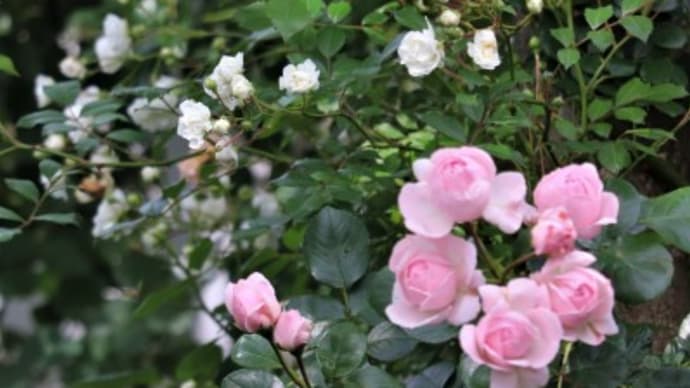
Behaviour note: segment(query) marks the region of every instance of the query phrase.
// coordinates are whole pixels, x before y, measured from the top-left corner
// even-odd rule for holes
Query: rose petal
[[[404,185],[399,195],[398,202],[400,210],[405,220],[405,224],[408,229],[413,232],[427,237],[436,238],[442,237],[449,233],[454,225],[454,221],[447,212],[443,209],[438,208],[432,199],[433,198],[428,185],[424,183],[409,183]]]
[[[489,202],[482,215],[485,220],[493,224],[506,233],[515,233],[521,226],[527,209],[525,205],[526,185],[525,180],[523,175],[517,172],[504,172],[496,176],[491,187],[491,194]]]
[[[595,223],[599,225],[616,224],[619,211],[619,202],[617,197],[615,194],[608,192],[603,192],[601,200],[601,210],[600,219]]]
[[[545,386],[548,382],[548,369],[546,368],[533,369],[529,368],[516,368],[516,369],[509,371],[492,370],[491,377],[491,388],[536,388]]]
[[[421,159],[417,159],[413,164],[412,169],[413,167],[413,172],[418,181],[422,182],[427,180],[428,175],[433,168],[433,164],[430,159],[423,158]]]
[[[465,295],[458,298],[448,316],[447,320],[454,325],[460,325],[473,320],[480,313],[481,307],[479,297],[475,295]]]

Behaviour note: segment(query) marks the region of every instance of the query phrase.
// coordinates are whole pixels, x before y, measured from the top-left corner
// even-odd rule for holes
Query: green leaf
[[[672,132],[664,129],[646,128],[637,128],[625,131],[624,135],[631,135],[650,140],[664,140],[668,141],[676,139],[675,138]]]
[[[214,246],[212,241],[207,238],[205,238],[196,243],[194,247],[189,255],[189,264],[190,268],[195,269],[201,268],[204,262],[208,257],[212,251]]]
[[[10,75],[19,77],[18,76],[20,75],[17,70],[12,60],[12,59],[5,55],[1,54],[0,55],[0,72],[3,72]]]
[[[369,237],[364,223],[354,215],[346,211],[325,207],[310,221],[305,232],[304,253],[309,263],[311,274],[316,280],[338,288],[347,288],[360,278],[366,271],[369,260]]]
[[[5,183],[9,189],[23,197],[33,202],[37,202],[39,195],[39,191],[35,184],[32,181],[28,180],[15,179],[11,178],[6,178]]]
[[[655,26],[653,34],[651,36],[651,42],[657,46],[668,49],[681,49],[686,45],[688,37],[687,34],[683,28],[676,24],[670,22],[668,23],[662,23]]]
[[[442,361],[428,367],[419,373],[406,381],[406,388],[444,388],[455,370],[453,363],[446,361]]]
[[[616,294],[616,298],[628,303],[641,303],[654,299],[663,293],[670,284],[673,273],[673,261],[670,254],[661,243],[657,235],[651,232],[646,232],[641,234],[624,236],[618,239],[611,245],[604,247],[596,256],[600,259],[605,271],[612,280]]]
[[[591,101],[588,107],[587,112],[590,121],[596,121],[600,119],[606,115],[611,109],[613,104],[611,100],[605,99],[596,98]]]
[[[148,316],[157,310],[161,306],[164,304],[179,298],[185,295],[188,289],[192,286],[193,279],[188,279],[188,280],[176,283],[153,292],[146,296],[142,302],[133,313],[133,317],[136,319],[140,319]]]
[[[313,19],[321,15],[320,14],[325,5],[322,0],[305,0],[306,2],[306,6],[310,13]]]
[[[623,15],[625,15],[634,12],[642,6],[645,0],[622,0],[621,5],[621,11]]]
[[[344,45],[346,41],[346,35],[343,30],[336,27],[327,27],[319,33],[318,42],[318,49],[324,56],[328,57],[332,57],[341,50]]]
[[[606,182],[606,189],[614,193],[617,197],[619,201],[619,209],[617,223],[608,227],[620,231],[626,231],[637,225],[641,213],[642,205],[646,198],[641,195],[632,184],[622,179],[616,178]]]
[[[416,339],[411,338],[401,329],[388,322],[382,322],[372,329],[368,336],[367,343],[367,351],[370,356],[378,360],[388,362],[396,360],[403,357],[411,352],[415,347],[417,343]]]
[[[687,96],[688,93],[682,85],[668,83],[652,86],[648,93],[644,99],[652,102],[659,103],[671,101],[675,99],[681,98]]]
[[[625,144],[621,142],[604,142],[599,149],[597,153],[597,157],[600,163],[607,169],[615,174],[619,172],[630,164],[631,160],[629,152],[625,146]]]
[[[444,343],[454,338],[458,335],[458,331],[457,327],[442,323],[443,324],[427,325],[411,329],[405,329],[406,333],[411,337],[421,342],[431,344],[439,344]]]
[[[556,40],[560,42],[563,47],[570,47],[574,45],[575,41],[574,42],[575,37],[571,29],[565,27],[561,28],[550,29],[550,33]]]
[[[95,116],[106,113],[110,113],[115,112],[121,108],[122,104],[119,100],[107,99],[105,100],[100,100],[92,102],[84,106],[80,112],[80,116]]]
[[[287,304],[288,308],[299,310],[301,314],[311,318],[311,319],[316,321],[327,320],[335,320],[345,318],[345,312],[344,308],[340,302],[333,298],[315,295],[304,295],[298,297],[290,298]]]
[[[613,33],[609,30],[601,30],[597,31],[591,31],[587,33],[587,36],[592,42],[597,49],[602,52],[612,45],[614,41],[614,37]]]
[[[70,225],[79,226],[79,222],[75,213],[46,213],[34,217],[34,220],[48,222],[63,225]]]
[[[147,368],[137,371],[130,371],[107,374],[87,379],[71,384],[70,387],[75,388],[116,388],[140,386],[145,386],[150,385],[159,380],[159,377],[156,371],[152,368]]]
[[[9,241],[17,235],[21,233],[22,230],[17,228],[6,228],[0,227],[0,243]]]
[[[7,208],[3,207],[0,206],[0,219],[3,220],[15,221],[19,222],[23,222],[23,218],[15,212],[14,211]]]
[[[99,126],[117,121],[128,121],[127,117],[118,113],[111,112],[107,113],[103,113],[93,117],[92,124],[94,126]]]
[[[124,129],[115,131],[109,133],[106,137],[111,140],[124,143],[131,143],[142,142],[146,141],[149,137],[147,133],[140,131],[129,129]]]
[[[572,121],[565,119],[559,117],[555,122],[554,125],[559,134],[565,138],[569,140],[576,140],[578,137],[580,132],[578,128]]]
[[[615,98],[616,106],[620,107],[645,98],[651,92],[651,87],[638,78],[633,78],[620,87],[616,94]]]
[[[619,108],[614,111],[614,115],[616,119],[631,122],[635,124],[643,124],[646,117],[646,111],[642,108],[632,106],[634,107],[627,107]]]
[[[359,367],[366,355],[366,338],[353,323],[345,321],[333,324],[324,331],[314,342],[316,358],[326,376],[335,377],[344,377]]]
[[[225,377],[222,381],[221,388],[283,388],[284,384],[274,375],[265,371],[257,370],[242,369],[233,372]]]
[[[265,10],[266,14],[271,20],[273,24],[286,41],[294,35],[308,26],[312,20],[312,15],[307,5],[307,0],[294,0],[290,1],[280,0],[270,0],[266,3]]]
[[[651,19],[645,16],[637,15],[625,16],[621,21],[621,24],[628,33],[646,43],[654,27]]]
[[[54,102],[62,106],[70,105],[77,97],[81,90],[81,85],[79,81],[66,81],[64,82],[60,82],[53,85],[47,86],[43,89],[46,95]]]
[[[690,187],[685,187],[657,197],[647,201],[642,212],[641,223],[656,231],[663,238],[666,243],[671,244],[686,252],[690,252]]]
[[[423,122],[433,128],[455,140],[465,143],[467,136],[467,128],[461,125],[459,121],[454,117],[447,115],[440,111],[435,110],[422,113],[420,117]]]
[[[343,387],[348,388],[400,388],[403,386],[397,380],[380,368],[370,365],[366,365],[349,374]]]
[[[586,20],[588,24],[593,31],[597,29],[613,16],[614,12],[613,7],[610,5],[602,7],[594,8],[586,8],[584,14]]]
[[[222,361],[222,352],[220,348],[214,344],[209,344],[198,347],[188,354],[180,361],[175,370],[175,375],[178,380],[182,381],[195,379],[202,380],[211,380],[215,378]]]
[[[347,1],[336,1],[328,5],[327,12],[328,17],[335,23],[337,23],[347,17],[351,11],[351,4]]]
[[[418,11],[416,7],[412,6],[406,6],[394,12],[394,16],[397,22],[402,25],[413,30],[421,30],[427,27],[426,22],[424,18]]]
[[[557,55],[559,62],[563,65],[566,70],[572,66],[578,63],[580,59],[580,55],[579,51],[575,48],[565,48],[558,50]]]
[[[234,362],[243,367],[261,369],[273,369],[282,368],[270,343],[266,339],[259,335],[255,334],[246,334],[241,337],[233,346],[231,350],[231,357]]]
[[[55,110],[42,110],[25,115],[20,118],[17,122],[17,128],[32,128],[36,126],[51,123],[63,123],[66,119],[63,113],[59,111]]]
[[[62,168],[61,164],[51,159],[43,159],[39,164],[39,170],[42,176],[50,179],[54,177]]]

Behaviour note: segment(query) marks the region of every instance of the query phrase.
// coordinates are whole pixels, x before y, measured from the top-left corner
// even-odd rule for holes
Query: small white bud
[[[449,9],[445,9],[440,15],[438,20],[442,25],[452,27],[450,26],[455,26],[459,25],[460,21],[460,14],[453,10]]]
[[[70,56],[66,56],[59,64],[60,71],[65,77],[73,79],[83,79],[86,75],[86,68],[82,62],[78,58]]]
[[[141,170],[140,174],[143,181],[147,183],[150,183],[155,181],[160,177],[161,173],[160,169],[156,167],[146,166],[141,169]]]
[[[223,118],[222,118],[215,120],[213,123],[213,130],[216,132],[223,134],[227,134],[230,128],[230,123],[227,119]]]
[[[537,14],[541,13],[543,9],[543,0],[527,0],[526,2],[526,6],[528,10],[532,13]]]
[[[44,145],[47,149],[55,151],[59,151],[64,150],[67,144],[67,141],[64,135],[58,134],[50,134],[44,141]]]

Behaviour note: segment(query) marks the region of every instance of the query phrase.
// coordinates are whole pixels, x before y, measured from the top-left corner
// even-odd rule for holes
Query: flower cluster
[[[311,337],[312,322],[303,316],[296,310],[285,310],[277,300],[273,286],[261,273],[256,272],[251,274],[245,279],[241,279],[235,283],[228,283],[225,292],[225,304],[234,321],[235,326],[244,332],[251,333],[273,329],[273,342],[282,349],[289,351],[294,351],[299,349],[307,343]]]
[[[492,158],[484,151],[474,146],[438,149],[427,159],[419,159],[412,165],[417,182],[404,184],[399,195],[399,206],[407,227],[413,234],[406,236],[395,245],[388,266],[395,275],[392,303],[386,308],[387,317],[400,327],[411,328],[443,322],[462,326],[459,337],[462,349],[473,361],[490,366],[492,387],[540,387],[548,382],[548,365],[557,354],[561,340],[582,342],[591,345],[600,345],[607,335],[617,334],[618,329],[613,317],[614,294],[610,281],[591,266],[597,258],[576,248],[576,239],[592,239],[600,233],[602,226],[617,222],[618,201],[615,195],[605,191],[596,169],[592,164],[572,165],[552,171],[538,182],[533,194],[536,207],[526,204],[526,179],[518,172],[497,172]],[[546,264],[528,277],[514,279],[504,286],[488,284],[477,266],[477,251],[473,242],[451,234],[456,223],[476,222],[480,217],[506,233],[516,233],[523,224],[530,225],[534,255],[547,255]],[[470,324],[480,313],[484,313],[476,324]]]

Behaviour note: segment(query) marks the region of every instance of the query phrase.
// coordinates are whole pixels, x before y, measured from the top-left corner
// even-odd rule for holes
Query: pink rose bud
[[[312,323],[309,319],[304,318],[298,310],[288,310],[281,313],[274,329],[274,341],[280,348],[291,351],[307,343],[311,337]]]
[[[562,324],[564,331],[564,339],[571,341],[578,340],[590,345],[596,346],[602,343],[607,335],[615,335],[619,331],[612,314],[614,303],[614,293],[610,280],[594,269],[588,268],[596,259],[591,254],[580,251],[574,251],[564,256],[550,259],[538,273],[533,274],[532,278],[538,282],[548,292],[551,310],[557,314]]]
[[[511,388],[543,387],[548,381],[548,365],[557,355],[563,331],[558,317],[544,305],[544,294],[536,283],[528,279],[515,279],[509,283],[507,287],[487,286],[480,287],[480,292],[486,313],[477,325],[467,324],[462,327],[459,337],[462,349],[475,362],[489,366],[492,370],[491,377],[491,387]]]
[[[561,206],[566,209],[574,224],[579,238],[590,239],[596,237],[600,232],[603,225],[616,223],[619,209],[619,203],[617,197],[612,193],[603,191],[603,184],[594,165],[587,163],[578,165],[573,164],[553,171],[542,178],[537,185],[534,191],[534,198],[537,209],[541,212],[547,209]]]
[[[481,272],[476,269],[476,250],[473,244],[462,239],[451,235],[438,239],[432,239],[415,235],[408,235],[395,245],[388,265],[396,275],[391,304],[386,309],[387,316],[394,324],[406,328],[412,328],[445,321],[458,325],[474,319],[480,311],[479,297],[475,289],[485,282]]]
[[[531,229],[531,241],[536,254],[546,254],[555,256],[559,256],[568,253],[574,249],[577,232],[574,224],[567,211],[564,207],[558,207],[545,210],[539,215],[536,225]]]
[[[276,297],[274,289],[270,282],[260,273],[255,272],[245,279],[241,279],[236,283],[229,283],[226,288],[225,293],[225,304],[237,327],[246,332],[252,333],[262,329],[273,327],[281,312],[281,306]]]

